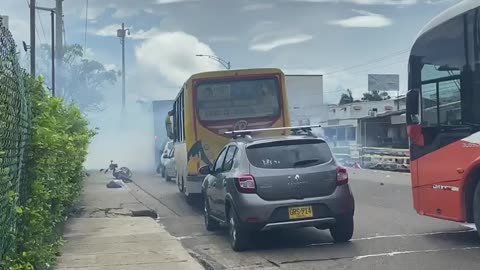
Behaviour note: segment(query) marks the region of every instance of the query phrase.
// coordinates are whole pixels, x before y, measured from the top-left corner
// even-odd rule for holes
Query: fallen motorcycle
[[[118,164],[112,162],[114,161],[112,159],[111,162],[108,168],[106,169],[102,169],[99,171],[106,173],[109,171],[112,171],[112,174],[115,179],[119,179],[123,181],[124,182],[131,182],[132,174],[132,172],[126,167],[122,167],[118,168]]]

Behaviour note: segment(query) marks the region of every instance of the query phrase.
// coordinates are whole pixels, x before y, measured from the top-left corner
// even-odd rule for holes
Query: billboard
[[[370,92],[375,90],[380,92],[387,91],[399,91],[399,75],[397,74],[368,74],[368,91]]]
[[[327,108],[323,103],[323,79],[322,75],[290,75],[286,74],[285,79],[290,116],[292,125],[302,125],[317,124],[327,118],[328,112]]]

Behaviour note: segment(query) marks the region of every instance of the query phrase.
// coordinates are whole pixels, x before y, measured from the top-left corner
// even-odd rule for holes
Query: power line
[[[38,30],[37,26],[35,24],[35,30],[37,38],[40,40],[40,36],[41,37]],[[30,2],[27,0],[25,0],[27,4],[28,7],[30,7]],[[43,25],[42,28],[43,30]],[[38,11],[37,12],[38,14]]]
[[[392,54],[386,55],[379,58],[373,59],[369,61],[365,62],[361,64],[358,64],[340,69],[339,69],[329,72],[324,73],[323,75],[326,76],[334,74],[339,73],[356,68],[372,64],[374,63],[383,61],[387,59],[401,55],[406,53],[409,52],[409,49],[405,49],[400,51],[399,51]]]
[[[47,40],[43,24],[40,14],[38,10],[36,10],[38,18],[43,34],[45,40]]]
[[[395,62],[389,63],[384,65],[378,66],[373,67],[365,70],[357,71],[348,75],[351,77],[357,77],[364,76],[364,74],[360,74],[372,70],[389,66],[401,63],[402,61],[397,61]],[[335,90],[331,91],[323,92],[324,94],[341,92],[346,91],[343,89],[341,90]],[[360,88],[358,87],[350,87],[353,88]]]

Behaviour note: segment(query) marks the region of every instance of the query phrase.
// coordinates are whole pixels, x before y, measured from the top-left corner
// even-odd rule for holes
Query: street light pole
[[[206,57],[210,59],[214,60],[221,64],[228,70],[230,70],[231,66],[230,62],[223,59],[219,57],[212,55],[208,55],[198,54],[195,56],[200,57]]]

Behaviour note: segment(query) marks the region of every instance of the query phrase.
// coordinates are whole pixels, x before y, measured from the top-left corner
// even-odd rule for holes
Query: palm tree
[[[352,103],[354,102],[354,97],[353,99],[352,93],[350,89],[346,89],[347,93],[343,93],[341,96],[339,103],[339,105],[342,105]]]

